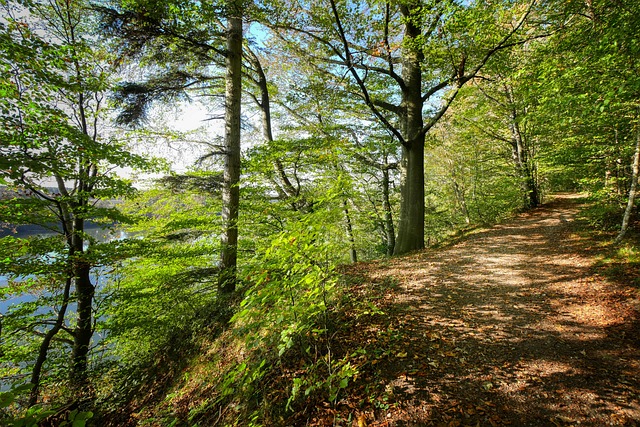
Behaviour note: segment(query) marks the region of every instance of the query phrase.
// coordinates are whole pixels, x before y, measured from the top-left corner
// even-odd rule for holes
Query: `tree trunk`
[[[62,328],[64,322],[69,300],[72,279],[70,276],[66,281],[65,287],[63,293],[62,303],[58,312],[54,325],[46,334],[39,348],[38,355],[32,371],[30,382],[32,386],[30,393],[28,406],[30,407],[38,403],[40,379],[43,366],[47,358],[50,344],[53,339]]]
[[[358,261],[357,257],[357,253],[355,245],[355,237],[354,239],[352,224],[349,210],[347,200],[343,198],[343,209],[345,216],[347,237],[350,245],[349,251],[350,257],[352,263],[357,263]]]
[[[534,165],[532,160],[529,160],[526,165],[526,175],[528,182],[527,186],[528,192],[528,199],[530,208],[534,208],[539,206],[541,202],[540,195],[538,188],[538,184],[536,178],[536,169]]]
[[[413,143],[411,151],[403,147],[403,159],[402,172],[403,176],[402,197],[400,211],[400,217],[398,227],[398,235],[394,251],[394,255],[398,255],[424,248],[424,137],[421,143]]]
[[[398,233],[394,254],[398,255],[424,248],[424,147],[425,137],[423,131],[423,119],[422,78],[421,63],[423,59],[423,55],[419,47],[418,39],[421,33],[416,13],[411,8],[417,5],[401,6],[401,13],[408,20],[405,24],[404,47],[402,62],[402,77],[405,84],[402,93],[402,112],[401,117],[403,134],[406,142],[403,146],[402,173],[402,195]]]
[[[230,293],[235,290],[236,282],[239,197],[240,166],[240,136],[242,81],[241,75],[242,55],[242,14],[240,2],[231,0],[227,3],[229,12],[227,35],[225,111],[225,150],[224,181],[222,193],[223,206],[222,211],[223,231],[222,229],[219,287],[221,292]]]
[[[469,211],[467,205],[464,189],[461,189],[459,184],[455,179],[453,183],[456,200],[460,208],[465,220],[465,222],[468,226],[471,222]]]
[[[520,180],[520,184],[522,189],[523,205],[524,209],[531,209],[537,207],[540,202],[539,195],[530,156],[525,138],[518,122],[518,113],[516,109],[516,103],[512,88],[505,84],[505,89],[510,110],[510,129],[512,137],[512,155],[517,175]]]
[[[82,234],[84,231],[84,219],[79,218],[75,218],[72,238],[73,256],[73,271],[77,304],[77,322],[74,334],[74,339],[72,351],[71,381],[77,387],[76,392],[81,393],[86,389],[87,383],[87,378],[86,373],[88,365],[88,355],[93,332],[92,327],[92,307],[95,288],[91,282],[90,277],[90,265],[83,259],[84,251],[84,241]]]
[[[72,352],[72,380],[74,384],[83,388],[86,386],[87,380],[86,374],[88,363],[88,355],[93,332],[92,327],[92,305],[95,289],[90,280],[90,266],[81,260],[76,268],[75,282],[77,301],[77,324],[74,333],[74,342]]]
[[[386,236],[387,250],[386,252],[388,256],[393,255],[395,246],[395,231],[390,200],[390,176],[388,168],[383,168],[383,175],[382,189],[383,197],[384,225]]]
[[[540,203],[538,190],[532,166],[524,143],[523,142],[516,125],[514,125],[511,130],[514,134],[514,139],[512,143],[513,159],[517,175],[520,180],[520,184],[522,193],[523,207],[526,209],[531,209],[537,207]]]
[[[260,92],[260,100],[256,98],[256,102],[262,114],[262,120],[263,138],[267,144],[274,143],[270,107],[270,97],[266,75],[258,57],[248,48],[248,58],[251,62],[257,74],[255,82]],[[281,160],[277,157],[273,162],[274,170],[280,182],[274,182],[279,187],[278,191],[286,198],[294,199],[298,197],[300,190],[299,186],[294,186],[287,175]],[[299,208],[298,201],[293,200],[292,207],[296,210]]]
[[[639,171],[640,157],[640,123],[637,125],[635,150],[633,159],[631,183],[628,198],[628,202],[624,214],[620,231],[615,240],[616,244],[622,241],[628,229],[631,215],[635,202]],[[640,113],[637,117],[640,118]]]

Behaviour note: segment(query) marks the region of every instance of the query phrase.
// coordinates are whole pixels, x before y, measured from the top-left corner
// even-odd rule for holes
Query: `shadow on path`
[[[563,195],[541,208],[488,230],[476,233],[449,247],[382,262],[369,269],[365,280],[380,283],[397,282],[398,287],[385,309],[390,316],[380,316],[381,323],[367,326],[379,342],[384,334],[389,355],[376,366],[377,379],[384,387],[384,400],[396,404],[387,409],[383,404],[367,413],[368,425],[481,425],[557,426],[562,425],[602,426],[606,425],[635,426],[640,418],[640,351],[636,335],[640,330],[637,313],[626,299],[617,297],[618,287],[593,272],[594,252],[586,241],[573,231],[575,216],[580,208],[574,196]],[[393,323],[383,325],[385,317]]]

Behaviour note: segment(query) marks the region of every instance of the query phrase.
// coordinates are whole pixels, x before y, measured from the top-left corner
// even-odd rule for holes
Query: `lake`
[[[0,227],[0,237],[10,236],[9,235],[20,238],[25,238],[35,236],[46,237],[58,234],[50,230],[41,226],[25,225],[9,228],[5,227]],[[107,230],[95,224],[90,224],[85,230],[85,232],[95,238],[100,242],[106,242],[125,239],[130,236],[124,230]],[[11,306],[19,303],[32,301],[36,299],[36,295],[28,294],[21,295],[12,297],[6,300],[0,300],[0,316],[4,315]],[[108,275],[102,274],[98,271],[94,271],[91,278],[95,286],[99,288],[105,285],[108,279]],[[0,275],[0,288],[6,287],[8,281],[6,276]]]

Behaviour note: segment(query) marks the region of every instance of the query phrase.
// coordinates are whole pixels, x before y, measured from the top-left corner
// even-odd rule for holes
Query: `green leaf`
[[[11,404],[15,399],[15,397],[13,393],[9,392],[4,392],[0,393],[0,408],[5,408],[11,405]]]

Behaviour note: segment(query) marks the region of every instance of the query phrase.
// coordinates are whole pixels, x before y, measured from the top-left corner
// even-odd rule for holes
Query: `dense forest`
[[[638,262],[637,192],[640,151],[640,2],[613,0],[322,0],[318,2],[225,0],[221,2],[126,0],[0,0],[0,424],[11,426],[59,425],[81,426],[311,425],[315,407],[335,408],[352,390],[372,349],[334,345],[334,339],[345,334],[345,312],[361,324],[386,315],[376,301],[353,290],[357,285],[344,269],[376,260],[387,262],[443,245],[462,234],[538,209],[555,193],[581,193],[587,206],[580,215],[585,228],[604,239],[606,247]],[[363,417],[337,421],[334,413],[333,425],[368,425]]]

